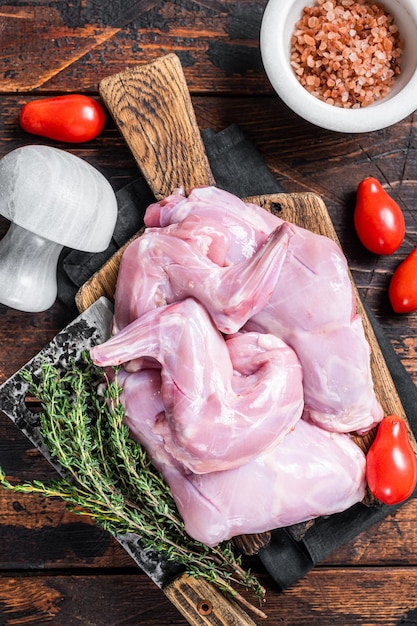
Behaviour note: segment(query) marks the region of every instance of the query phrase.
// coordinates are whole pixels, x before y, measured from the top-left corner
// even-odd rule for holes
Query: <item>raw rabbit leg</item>
[[[159,420],[157,428],[169,453],[190,470],[197,473],[228,469],[242,464],[277,444],[302,416],[303,404],[302,371],[295,353],[281,340],[268,334],[244,333],[235,335],[226,341],[215,327],[203,306],[191,298],[161,307],[147,313],[101,345],[92,348],[91,355],[96,364],[103,366],[125,364],[126,371],[137,371],[148,365],[149,359],[157,361],[161,367],[161,398],[164,409],[164,418]]]
[[[128,246],[122,258],[115,296],[115,313],[112,332],[117,333],[135,319],[154,308],[190,297],[194,297],[203,303],[215,322],[218,329],[225,333],[233,333],[239,330],[249,318],[264,307],[274,290],[293,232],[292,227],[285,224],[272,232],[255,254],[238,264],[222,267],[211,261],[201,250],[201,245],[197,237],[192,238],[193,243],[175,236],[175,228],[170,230],[158,229],[147,231]]]

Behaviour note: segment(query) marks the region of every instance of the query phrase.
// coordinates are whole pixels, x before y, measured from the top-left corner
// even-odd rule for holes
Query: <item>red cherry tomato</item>
[[[413,492],[417,483],[417,458],[409,439],[407,429],[403,420],[394,414],[384,418],[379,425],[376,436],[367,454],[366,463],[366,476],[369,488],[373,495],[380,501],[389,505],[397,504],[407,499]]]
[[[65,95],[31,101],[25,104],[20,111],[19,122],[22,128],[29,133],[68,143],[79,143],[91,140],[101,132],[105,123],[106,117],[103,107],[96,101],[88,96],[80,94],[68,94]]]
[[[402,244],[405,233],[405,223],[402,211],[398,204],[391,198],[375,178],[369,177],[359,183],[357,190],[356,206],[354,212],[354,225],[358,236],[363,245],[373,253],[385,255],[393,253]]]
[[[392,308],[397,313],[407,313],[417,310],[417,248],[415,248],[397,268],[391,278],[388,293]]]

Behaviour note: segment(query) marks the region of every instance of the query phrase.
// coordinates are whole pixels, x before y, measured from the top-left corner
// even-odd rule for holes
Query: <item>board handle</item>
[[[190,96],[180,61],[177,55],[171,53],[148,64],[137,66],[129,70],[104,78],[99,84],[99,93],[131,151],[141,171],[157,200],[161,200],[172,193],[176,188],[183,187],[186,193],[194,187],[215,184],[196,119]]]
[[[192,626],[256,626],[256,624],[242,608],[233,599],[228,599],[212,585],[203,579],[195,579],[184,574],[162,588],[167,597]],[[267,615],[253,607],[260,618],[265,619]]]

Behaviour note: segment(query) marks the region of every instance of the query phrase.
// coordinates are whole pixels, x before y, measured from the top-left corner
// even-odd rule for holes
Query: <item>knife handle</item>
[[[136,66],[129,70],[102,79],[99,85],[100,94],[133,155],[135,160],[157,200],[161,200],[172,193],[177,187],[184,187],[186,192],[196,186],[214,185],[215,183],[198,126],[180,61],[177,55],[172,53],[157,59],[152,63]]]
[[[211,584],[203,579],[197,579],[184,574],[162,588],[164,593],[171,602],[187,620],[191,626],[256,626],[256,624],[240,606],[233,600],[227,598]],[[266,616],[259,611],[259,615]]]

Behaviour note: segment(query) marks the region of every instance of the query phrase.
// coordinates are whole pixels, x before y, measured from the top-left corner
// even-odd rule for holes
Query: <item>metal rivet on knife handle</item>
[[[202,615],[208,615],[212,612],[213,608],[211,602],[206,600],[201,600],[203,601],[200,601],[197,607],[198,612]]]

